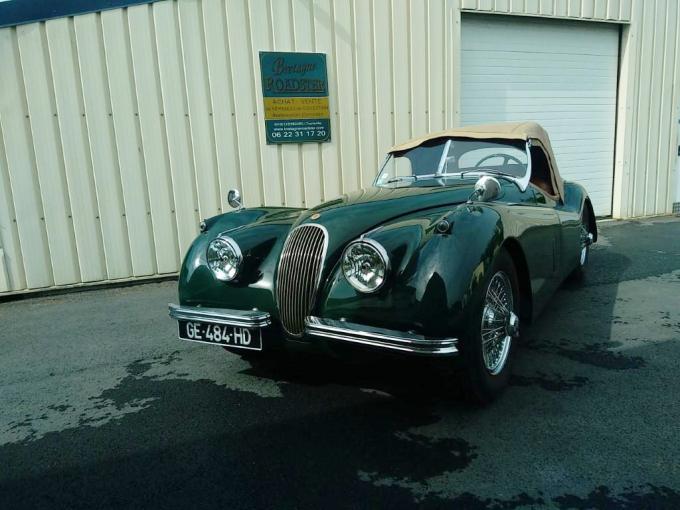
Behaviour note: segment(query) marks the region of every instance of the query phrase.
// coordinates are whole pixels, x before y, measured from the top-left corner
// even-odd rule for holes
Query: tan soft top
[[[564,198],[564,186],[557,167],[554,155],[547,132],[538,123],[530,121],[523,122],[513,122],[465,126],[428,134],[393,147],[389,151],[390,153],[403,151],[417,147],[431,139],[457,137],[484,140],[482,139],[531,140],[538,141],[544,150],[549,160],[552,182],[560,198]]]
[[[503,139],[520,140],[537,139],[541,141],[546,149],[550,145],[547,133],[537,122],[509,122],[505,123],[474,125],[456,128],[428,134],[423,136],[392,147],[389,152],[398,152],[416,147],[427,141],[439,138],[457,137],[479,139]]]

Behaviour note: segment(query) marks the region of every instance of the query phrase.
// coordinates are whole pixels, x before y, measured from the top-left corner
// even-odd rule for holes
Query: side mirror
[[[474,194],[478,200],[485,202],[489,202],[497,199],[501,193],[501,186],[499,181],[495,178],[491,176],[486,175],[479,178],[474,187]]]
[[[233,208],[239,210],[243,208],[242,200],[240,191],[237,189],[232,189],[228,191],[227,200],[228,204]]]

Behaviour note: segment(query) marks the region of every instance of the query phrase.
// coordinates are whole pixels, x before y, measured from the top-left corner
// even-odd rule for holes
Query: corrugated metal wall
[[[511,14],[527,16],[539,16],[588,20],[593,21],[627,22],[631,21],[632,2],[637,1],[641,4],[643,0],[462,0],[461,7],[465,10],[493,12],[503,14]]]
[[[640,216],[671,213],[675,192],[675,181],[680,178],[675,170],[680,140],[678,136],[678,115],[680,104],[680,3],[676,0],[634,1],[632,18],[636,21],[624,29],[622,48],[621,75],[619,89],[619,129],[617,133],[614,197],[614,214],[620,217]]]
[[[445,89],[446,13],[444,1],[307,1],[180,0],[162,2],[0,29],[0,74],[2,81],[0,120],[0,231],[8,284],[4,291],[177,272],[181,255],[196,234],[199,219],[221,213],[228,187],[242,188],[246,205],[310,206],[372,182],[382,153],[394,142],[431,130],[443,129],[452,90]],[[328,53],[333,143],[277,146],[265,145],[258,50],[313,51]]]
[[[246,204],[310,206],[371,182],[382,154],[394,141],[457,124],[460,110],[460,0],[182,0],[168,1],[0,29],[0,253],[0,292],[174,273],[202,218],[221,213],[228,187],[242,188]],[[622,65],[629,71],[622,104],[626,124],[617,159],[625,170],[619,180],[621,215],[664,212],[671,206],[665,195],[654,195],[669,180],[670,114],[664,108],[678,99],[677,33],[677,0],[656,0],[654,10],[642,12],[642,1],[505,1],[463,0],[463,9],[632,22]],[[327,53],[332,121],[332,143],[266,146],[258,60],[258,50],[314,51]]]

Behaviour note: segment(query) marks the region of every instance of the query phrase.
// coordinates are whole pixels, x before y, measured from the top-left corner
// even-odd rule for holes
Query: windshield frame
[[[431,174],[404,176],[405,177],[413,177],[411,182],[415,182],[428,179],[439,179],[459,176],[462,180],[465,176],[484,175],[489,175],[506,179],[515,183],[523,193],[526,190],[530,182],[532,165],[530,148],[531,148],[531,139],[527,139],[525,143],[525,150],[527,158],[526,173],[520,177],[502,173],[479,170],[467,170],[459,172],[445,173],[443,171],[446,158],[451,144],[454,140],[454,137],[449,137],[444,145],[436,172]],[[387,187],[388,181],[381,182],[381,178],[386,169],[388,162],[394,157],[394,153],[390,152],[386,156],[374,181],[372,186],[379,187]]]

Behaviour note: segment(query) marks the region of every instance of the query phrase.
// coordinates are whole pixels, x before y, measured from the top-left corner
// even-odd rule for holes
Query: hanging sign
[[[319,53],[260,52],[260,64],[265,116],[266,137],[268,144],[315,142],[325,142],[330,140],[330,120],[326,58],[326,54]]]

